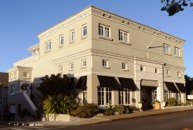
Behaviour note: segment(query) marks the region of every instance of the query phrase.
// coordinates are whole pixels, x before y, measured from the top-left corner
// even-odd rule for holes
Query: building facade
[[[145,101],[149,104],[156,99],[160,101],[166,101],[167,98],[174,97],[176,101],[184,103],[186,102],[184,73],[185,68],[184,63],[183,46],[184,40],[166,33],[109,12],[92,6],[90,6],[85,9],[65,20],[38,34],[39,42],[27,49],[32,53],[32,56],[14,63],[13,68],[9,69],[9,102],[13,111],[16,113],[21,111],[19,110],[23,108],[23,102],[16,104],[18,101],[17,94],[23,92],[23,90],[27,91],[28,98],[33,93],[33,100],[38,100],[39,92],[35,89],[40,85],[41,81],[40,78],[46,75],[61,73],[75,78],[74,84],[80,91],[79,97],[84,101],[91,103],[95,103],[102,108],[110,104],[113,105],[121,104],[138,106],[138,102]]]
[[[8,107],[8,73],[0,72],[0,116],[1,118],[3,116],[3,112],[4,113],[7,111]]]

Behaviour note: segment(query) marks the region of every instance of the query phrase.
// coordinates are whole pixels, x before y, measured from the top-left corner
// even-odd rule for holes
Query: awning
[[[158,81],[156,80],[152,80],[142,79],[141,82],[141,86],[154,87],[158,87]]]
[[[118,78],[120,82],[121,88],[127,88],[133,91],[136,90],[136,86],[133,80],[134,79],[126,78],[122,78],[120,77]]]
[[[176,85],[179,91],[183,93],[187,92],[186,91],[186,89],[184,85],[185,84],[180,83],[176,83]]]
[[[170,91],[174,93],[178,93],[178,91],[173,82],[165,82],[166,88],[167,86],[168,91]]]
[[[76,88],[83,89],[83,90],[87,89],[87,84],[86,86],[87,80],[87,76],[81,76],[78,81],[77,86],[76,84]]]
[[[100,85],[100,87],[106,87],[114,89],[119,89],[120,87],[120,86],[116,79],[114,78],[116,77],[102,76],[98,75],[97,74]]]

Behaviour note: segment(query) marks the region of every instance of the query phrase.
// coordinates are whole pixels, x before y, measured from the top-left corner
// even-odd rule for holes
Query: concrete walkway
[[[152,116],[157,115],[163,114],[174,113],[186,111],[193,111],[193,106],[181,106],[177,107],[170,107],[172,108],[167,107],[166,109],[158,110],[151,110],[140,112],[136,112],[128,114],[116,115],[108,116],[98,115],[92,118],[85,119],[79,118],[77,118],[77,120],[69,122],[54,122],[46,121],[28,122],[15,122],[17,121],[12,122],[8,122],[8,125],[20,125],[37,126],[69,126],[91,124],[105,122],[109,121],[120,120],[136,118]]]

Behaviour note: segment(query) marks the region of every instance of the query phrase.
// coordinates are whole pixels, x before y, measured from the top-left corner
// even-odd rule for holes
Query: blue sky
[[[186,40],[184,47],[184,62],[186,69],[185,74],[193,78],[193,62],[192,58],[193,54],[193,29],[192,25],[193,21],[193,8],[187,8],[183,11],[171,17],[165,12],[160,11],[162,5],[159,0],[149,0],[144,2],[137,0],[97,0],[0,0],[0,46],[0,72],[7,72],[8,68],[12,68],[14,62],[18,61],[31,55],[27,50],[27,48],[39,42],[38,41],[37,34],[62,21],[72,15],[91,5],[95,6],[127,18],[154,28],[165,32],[183,39]]]

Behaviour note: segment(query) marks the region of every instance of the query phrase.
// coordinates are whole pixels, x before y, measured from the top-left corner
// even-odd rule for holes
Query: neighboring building
[[[14,63],[13,68],[9,69],[9,105],[11,112],[20,113],[23,108],[27,107],[25,103],[29,103],[33,111],[37,110],[33,105],[34,102],[38,103],[39,93],[36,88],[40,85],[41,81],[40,78],[46,75],[57,74],[57,73],[66,74],[77,79],[74,84],[81,92],[79,96],[83,101],[87,101],[89,103],[95,103],[99,105],[99,107],[104,107],[110,104],[112,105],[121,104],[138,106],[138,101],[145,100],[149,104],[156,99],[160,101],[166,101],[167,98],[174,97],[177,101],[185,103],[186,99],[184,83],[185,83],[184,76],[184,66],[183,43],[186,41],[166,33],[117,15],[101,9],[91,6],[82,11],[38,34],[39,41],[40,42],[27,49],[32,53],[32,56]],[[29,97],[33,93],[33,103],[32,103]],[[25,98],[22,98],[24,89],[26,91]]]
[[[5,113],[8,107],[8,73],[6,73],[0,72],[0,115],[2,118],[4,111]]]

